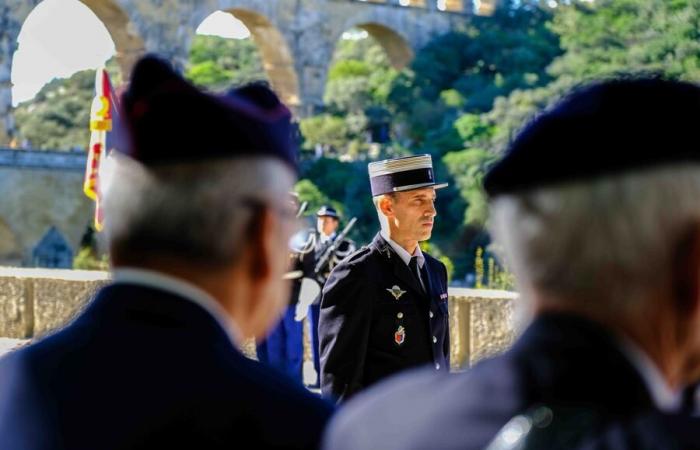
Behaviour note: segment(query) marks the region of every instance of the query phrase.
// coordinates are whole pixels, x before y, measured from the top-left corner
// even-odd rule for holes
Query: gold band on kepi
[[[427,154],[421,155],[404,157],[373,162],[368,165],[372,196],[376,196],[394,192],[398,192],[430,187],[437,189],[445,188],[449,183],[437,183],[435,182],[431,156]]]

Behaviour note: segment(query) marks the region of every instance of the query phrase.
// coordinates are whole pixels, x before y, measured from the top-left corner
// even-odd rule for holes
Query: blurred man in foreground
[[[490,198],[492,230],[518,280],[521,299],[535,318],[510,350],[452,378],[432,373],[415,373],[397,378],[358,397],[333,422],[325,444],[328,449],[380,448],[385,449],[570,449],[641,416],[675,414],[681,406],[681,389],[690,381],[688,369],[696,359],[700,342],[700,152],[697,120],[700,115],[700,88],[690,84],[652,79],[608,81],[579,90],[537,118],[520,133],[502,159],[488,173],[484,186]],[[663,441],[675,439],[673,433],[656,433]],[[640,440],[629,448],[646,448]],[[685,445],[669,442],[667,449]]]
[[[132,144],[114,159],[104,198],[105,228],[110,248],[114,282],[100,290],[90,305],[66,328],[0,360],[0,448],[18,450],[43,449],[231,449],[243,445],[252,448],[315,448],[331,408],[292,382],[242,355],[237,348],[247,336],[262,337],[280,316],[288,298],[288,282],[282,280],[288,264],[288,239],[295,230],[295,211],[285,201],[295,179],[295,153],[290,142],[290,113],[270,90],[262,86],[246,86],[221,97],[202,93],[175,74],[167,64],[151,56],[137,63],[122,104]]]

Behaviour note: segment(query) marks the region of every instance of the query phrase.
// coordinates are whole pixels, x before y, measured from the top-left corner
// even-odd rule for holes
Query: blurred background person
[[[304,272],[305,268],[314,262],[310,239],[298,244],[297,236],[292,237],[290,244],[290,267],[296,274],[297,278],[292,280],[292,286],[288,305],[284,311],[281,320],[265,337],[257,341],[256,350],[259,361],[283,373],[300,384],[304,383],[302,370],[304,353],[303,338],[303,321],[297,317]],[[299,205],[297,193],[290,193],[290,203],[297,212],[297,218],[301,216],[307,204]]]
[[[316,226],[314,256],[314,262],[311,274],[322,290],[332,270],[337,264],[356,250],[356,246],[353,241],[343,236],[338,241],[338,231],[340,223],[340,216],[336,209],[324,204],[316,213]],[[320,357],[318,329],[319,325],[320,303],[320,291],[309,307],[308,314],[311,333],[311,340],[313,363],[316,379],[312,386],[320,388]],[[350,221],[348,230],[343,232],[345,236],[352,227],[355,221]],[[307,274],[310,267],[307,266]]]

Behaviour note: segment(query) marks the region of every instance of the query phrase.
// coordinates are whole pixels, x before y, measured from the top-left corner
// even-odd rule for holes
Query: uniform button
[[[397,314],[397,318],[402,319],[403,317],[404,316],[402,312],[400,312]]]
[[[433,337],[432,340],[433,338],[433,343],[437,343],[437,339],[434,335]]]
[[[439,363],[435,365],[436,370],[440,370],[440,365]]]
[[[429,313],[429,318],[431,318],[431,320],[434,316],[433,312],[431,310]]]

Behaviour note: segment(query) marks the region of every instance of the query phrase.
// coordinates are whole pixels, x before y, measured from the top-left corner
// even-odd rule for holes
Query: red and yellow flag
[[[91,135],[89,147],[83,188],[85,195],[96,202],[94,229],[101,231],[103,224],[102,211],[100,205],[99,174],[103,159],[114,148],[116,141],[118,114],[118,101],[106,70],[102,67],[98,69],[96,73],[95,96],[91,105],[90,127]]]

